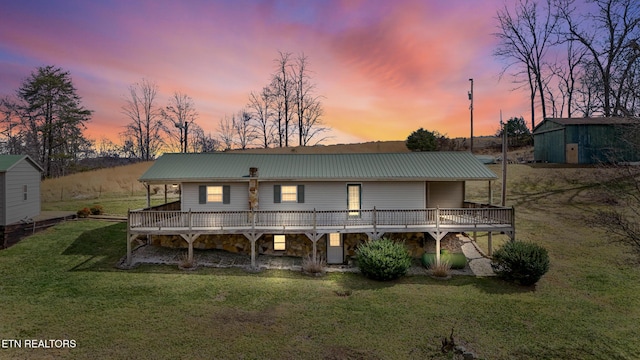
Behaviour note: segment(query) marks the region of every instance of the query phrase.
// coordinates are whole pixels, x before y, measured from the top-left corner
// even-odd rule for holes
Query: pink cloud
[[[35,9],[12,9],[13,16],[0,20],[0,59],[2,63],[0,95],[16,87],[36,66],[54,64],[70,71],[87,108],[95,110],[93,120],[88,126],[88,134],[117,134],[126,122],[121,112],[128,86],[144,78],[155,81],[160,89],[159,101],[162,105],[174,91],[182,91],[193,98],[200,114],[200,123],[205,130],[214,132],[221,117],[238,111],[245,105],[250,91],[258,91],[267,84],[279,50],[307,54],[319,96],[323,95],[325,110],[324,122],[344,138],[368,140],[402,139],[419,127],[431,128],[455,137],[467,134],[469,77],[476,81],[476,119],[479,133],[494,133],[494,119],[500,108],[513,113],[526,109],[526,96],[510,91],[510,83],[496,81],[500,66],[491,56],[493,17],[497,8],[486,3],[404,1],[394,2],[344,1],[302,4],[295,2],[204,3],[112,2],[107,5],[91,2],[78,4],[74,11],[58,16],[46,16]]]

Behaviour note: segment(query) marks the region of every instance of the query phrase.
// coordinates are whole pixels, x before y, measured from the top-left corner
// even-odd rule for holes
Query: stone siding
[[[304,257],[312,254],[313,245],[310,239],[304,234],[286,234],[286,249],[282,251],[273,251],[273,234],[264,234],[256,243],[256,254]],[[251,255],[251,243],[243,234],[224,234],[222,235],[200,235],[194,243],[194,249],[217,249],[237,253]],[[406,245],[412,257],[419,258],[424,252],[426,241],[433,240],[429,237],[425,240],[423,233],[391,233],[384,236],[396,241],[402,242]],[[187,248],[187,242],[180,235],[154,235],[149,237],[152,245],[174,248]],[[361,233],[343,234],[345,254],[346,258],[353,257],[359,244],[368,241],[368,235]],[[327,234],[317,241],[317,254],[326,259]]]

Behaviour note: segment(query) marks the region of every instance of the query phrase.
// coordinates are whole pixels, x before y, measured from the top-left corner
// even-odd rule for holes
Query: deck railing
[[[134,230],[152,229],[165,230],[175,229],[210,230],[223,231],[231,228],[235,229],[308,230],[323,228],[387,228],[433,226],[459,226],[496,225],[514,227],[514,208],[498,207],[467,207],[465,208],[436,208],[412,210],[388,210],[372,209],[368,210],[302,211],[172,211],[138,210],[129,212],[129,229]]]

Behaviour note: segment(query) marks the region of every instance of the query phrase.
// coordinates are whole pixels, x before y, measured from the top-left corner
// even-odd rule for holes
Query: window
[[[304,185],[274,185],[274,203],[304,203]]]
[[[223,199],[223,190],[222,186],[207,186],[207,201],[208,203],[213,202],[221,203]]]
[[[297,186],[281,186],[281,201],[284,202],[297,202]]]
[[[230,185],[200,185],[199,188],[199,204],[215,203],[222,204],[230,204]]]
[[[274,251],[284,251],[286,248],[286,242],[285,235],[274,235],[274,243],[273,245]]]
[[[338,233],[330,233],[329,236],[329,246],[333,247],[337,247],[342,246],[341,241],[340,234]]]
[[[349,216],[356,217],[360,216],[361,202],[361,184],[347,184],[347,195],[348,201],[347,205],[348,205],[347,209],[349,210]]]
[[[26,201],[28,198],[28,187],[27,185],[23,185],[23,199]]]

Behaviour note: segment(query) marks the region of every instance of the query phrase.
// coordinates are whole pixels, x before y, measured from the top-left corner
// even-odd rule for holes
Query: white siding
[[[427,185],[429,190],[428,199],[428,207],[431,208],[439,207],[446,208],[459,208],[463,206],[464,200],[464,184],[463,180],[458,182],[429,182]]]
[[[38,215],[41,211],[40,196],[40,172],[35,168],[26,160],[22,160],[10,169],[8,172],[4,174],[5,184],[4,188],[5,192],[4,201],[5,213],[3,225],[15,223],[25,219],[30,219]],[[27,200],[24,199],[24,186],[27,185]]]
[[[422,209],[426,207],[462,207],[464,202],[464,182],[342,182],[269,182],[265,181],[259,183],[259,210],[347,210],[347,184],[361,184],[362,209],[367,210],[375,208],[383,210],[390,209]],[[182,208],[185,212],[190,209],[194,211],[231,211],[248,210],[248,182],[238,183],[233,183],[211,182],[213,183],[188,183],[182,184]],[[230,185],[230,204],[199,204],[199,185]],[[304,203],[274,203],[274,185],[305,185]],[[429,188],[429,196],[425,193]]]
[[[248,202],[248,182],[244,183],[228,183],[214,182],[210,183],[182,183],[181,208],[184,212],[190,209],[193,211],[240,211],[249,209]],[[199,185],[212,186],[230,185],[230,204],[215,203],[203,204],[199,204]]]
[[[347,184],[361,184],[362,209],[371,209],[375,207],[379,209],[420,209],[425,207],[425,182],[284,182],[280,183],[264,182],[259,185],[260,210],[347,210]],[[283,185],[305,185],[304,204],[292,203],[274,203],[273,194],[273,188],[274,184]]]
[[[407,209],[423,209],[425,206],[425,182],[366,182],[362,184],[362,209],[371,209],[375,206],[378,209],[388,210]]]

